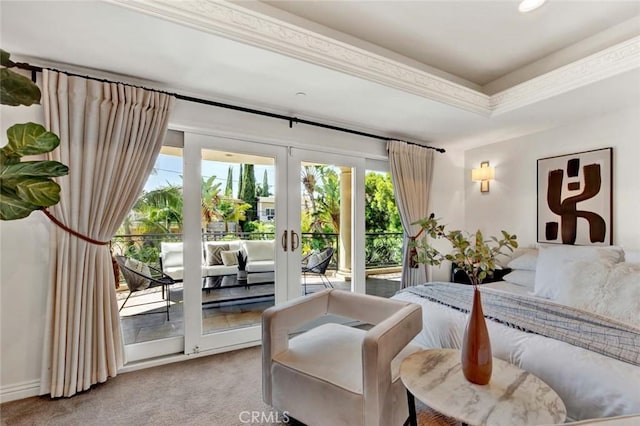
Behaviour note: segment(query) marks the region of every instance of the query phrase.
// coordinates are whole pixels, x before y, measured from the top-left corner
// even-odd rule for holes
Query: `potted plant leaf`
[[[430,216],[417,222],[423,230],[424,237],[414,243],[417,254],[416,262],[432,265],[439,265],[445,260],[456,263],[459,267],[465,271],[473,285],[473,300],[469,319],[464,334],[462,345],[461,360],[464,376],[472,383],[483,385],[489,382],[492,370],[492,354],[488,331],[484,318],[478,285],[497,268],[497,257],[502,254],[505,249],[511,251],[519,246],[515,236],[503,230],[501,239],[492,236],[486,241],[480,229],[473,234],[469,234],[459,230],[448,231],[432,213]],[[446,239],[451,245],[453,250],[449,253],[443,253],[430,244],[429,238],[434,239]]]
[[[60,186],[51,178],[68,175],[68,167],[60,162],[44,160],[30,161],[21,161],[22,156],[46,154],[60,145],[58,136],[46,130],[42,125],[30,122],[11,126],[7,131],[8,142],[0,151],[0,220],[14,220],[26,217],[33,211],[42,209],[57,204],[60,199]],[[3,105],[16,106],[22,105],[27,106],[39,103],[41,93],[37,85],[27,78],[9,69],[17,65],[10,60],[10,53],[0,49],[0,64],[4,67],[0,69],[0,100]]]

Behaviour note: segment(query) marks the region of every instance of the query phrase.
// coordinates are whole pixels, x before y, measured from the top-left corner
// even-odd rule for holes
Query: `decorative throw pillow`
[[[538,249],[523,249],[516,252],[515,256],[506,266],[514,270],[520,270],[535,271],[537,262],[538,254]]]
[[[238,265],[237,251],[221,251],[220,254],[222,260],[222,264],[226,266],[231,266]]]
[[[557,294],[555,300],[559,303],[592,312],[596,312],[600,310],[597,305],[601,303],[602,290],[608,279],[613,265],[611,263],[599,261],[569,261],[560,266],[557,275],[562,284],[557,290]]]
[[[306,267],[309,269],[313,268],[321,262],[321,258],[319,254],[318,253],[314,253],[309,256]]]
[[[229,251],[229,244],[208,244],[207,247],[206,261],[208,266],[220,265],[224,264],[221,255],[221,251]]]
[[[584,260],[592,262],[601,261],[612,265],[619,262],[624,258],[622,248],[614,246],[583,246],[561,245],[540,245],[538,252],[538,258],[536,268],[534,295],[545,298],[556,299],[559,289],[566,283],[562,275],[562,268],[567,262]]]
[[[568,263],[564,265],[561,272],[567,284],[561,288],[556,300],[560,303],[608,317],[640,327],[640,268],[640,264],[634,263],[621,263],[613,264],[602,262],[577,261]]]
[[[640,263],[617,263],[611,270],[604,290],[601,314],[635,326],[640,328]]]
[[[516,269],[511,272],[507,274],[503,277],[503,280],[513,284],[519,285],[533,290],[535,283],[535,271],[529,270],[524,270]]]
[[[143,290],[149,287],[150,283],[149,279],[134,273],[129,272],[129,273],[125,275],[125,280],[128,287],[131,292]],[[147,276],[151,276],[149,267],[144,263],[132,258],[127,258],[124,266]]]
[[[630,263],[640,263],[640,251],[625,251],[625,260],[623,261]]]

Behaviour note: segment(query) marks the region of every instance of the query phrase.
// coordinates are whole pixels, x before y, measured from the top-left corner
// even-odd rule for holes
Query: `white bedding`
[[[512,363],[536,375],[554,389],[563,400],[567,409],[569,419],[576,420],[640,413],[640,367],[610,358],[567,343],[530,333],[526,333],[489,320],[487,322],[494,356]],[[420,334],[413,341],[426,348],[460,348],[466,322],[467,314],[420,297],[411,293],[406,292],[397,294],[392,298],[422,304],[424,327]],[[497,290],[529,295],[529,289],[502,281],[484,285]]]

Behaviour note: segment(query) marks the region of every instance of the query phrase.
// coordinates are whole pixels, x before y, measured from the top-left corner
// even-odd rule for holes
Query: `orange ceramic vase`
[[[464,377],[471,382],[480,385],[486,385],[490,380],[492,372],[492,351],[487,328],[482,308],[480,291],[475,286],[472,307],[462,344],[462,356],[461,361]]]

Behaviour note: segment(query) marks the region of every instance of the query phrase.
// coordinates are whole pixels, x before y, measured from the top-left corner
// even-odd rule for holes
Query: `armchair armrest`
[[[280,305],[271,307],[262,312],[262,358],[263,380],[263,400],[271,406],[271,361],[274,356],[288,349],[289,334],[295,328],[306,322],[326,314],[327,310],[329,294],[333,289],[328,289],[304,297],[300,297]]]
[[[363,389],[367,403],[378,404],[376,409],[365,407],[365,415],[374,415],[374,413],[381,413],[385,410],[384,403],[387,397],[385,390],[390,389],[392,380],[391,362],[412,340],[422,329],[422,309],[420,305],[411,303],[402,308],[367,332],[363,344]],[[381,419],[366,418],[365,424],[380,424]]]

